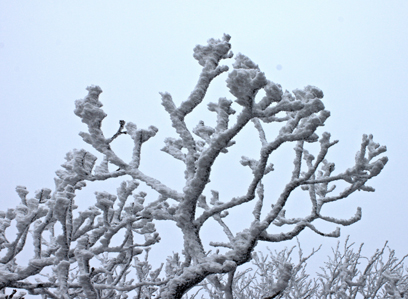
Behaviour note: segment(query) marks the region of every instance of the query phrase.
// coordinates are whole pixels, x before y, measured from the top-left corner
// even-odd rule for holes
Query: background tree
[[[408,298],[408,275],[403,263],[407,255],[400,259],[396,258],[395,251],[388,248],[387,241],[382,249],[377,250],[371,257],[367,257],[362,254],[363,244],[356,248],[354,243],[349,243],[348,237],[342,247],[339,241],[337,247],[332,249],[332,254],[320,269],[316,276],[308,274],[306,268],[308,261],[320,248],[311,252],[308,256],[304,256],[299,242],[297,248],[298,254],[296,259],[293,253],[296,246],[289,249],[287,248],[279,252],[270,250],[267,254],[260,252],[254,253],[252,263],[253,268],[249,268],[244,271],[235,273],[233,278],[224,274],[218,274],[208,277],[204,282],[200,283],[200,288],[188,298],[206,298],[217,299],[226,298],[225,287],[231,285],[233,298],[245,299],[252,298],[284,298],[288,299],[313,298],[339,298],[346,299],[365,298],[369,299],[380,298]]]
[[[364,135],[353,166],[335,175],[335,165],[325,159],[328,151],[338,141],[331,141],[329,133],[325,132],[319,137],[317,130],[330,115],[322,103],[323,91],[313,86],[283,92],[281,86],[268,80],[258,66],[243,54],[236,55],[232,71],[228,73],[227,85],[237,107],[233,110],[233,101],[224,98],[208,103],[208,109],[216,114],[216,124],[210,127],[200,120],[194,128],[188,128],[184,119],[201,104],[212,80],[230,69],[219,62],[233,57],[228,34],[220,40],[210,39],[206,46],[195,46],[194,57],[202,67],[197,84],[187,99],[177,106],[169,93],[161,93],[162,103],[179,137],[166,139],[163,151],[185,164],[183,190],[177,190],[144,173],[140,168],[142,145],[157,134],[158,128],[138,129],[134,123],[122,121],[116,134],[109,138],[104,135],[101,122],[106,116],[99,98],[102,91],[98,86],[88,87],[89,94],[82,100],[76,101],[75,114],[88,126],[88,133],[81,132],[80,136],[104,157],[101,163],[95,167],[96,156],[86,150],[74,150],[68,153],[62,170],[57,171],[55,190],[43,189],[37,192],[34,198],[27,198],[28,191],[19,185],[16,190],[22,202],[15,208],[1,214],[1,247],[3,255],[0,260],[0,289],[7,287],[25,289],[32,294],[39,294],[51,298],[126,298],[126,293],[135,290],[138,298],[149,297],[154,291],[160,298],[180,298],[189,290],[213,274],[229,273],[231,281],[237,267],[248,262],[254,249],[259,241],[278,242],[291,239],[307,228],[323,236],[338,237],[341,231],[323,232],[312,223],[317,220],[343,225],[350,225],[361,219],[361,208],[350,219],[338,219],[322,213],[322,207],[326,204],[344,199],[356,191],[374,191],[366,182],[380,173],[387,161],[386,157],[377,158],[387,149],[373,141],[373,136]],[[226,154],[244,128],[252,123],[260,137],[258,158],[242,157],[241,164],[248,167],[252,174],[246,193],[233,198],[224,198],[221,191],[208,189],[212,167],[220,156]],[[157,220],[174,222],[183,234],[183,258],[177,253],[167,260],[165,277],[160,277],[161,267],[154,271],[136,256],[161,240],[153,224]],[[278,148],[289,142],[294,143],[293,173],[277,198],[267,198],[265,188],[278,188],[264,183],[266,176],[274,170],[270,161]],[[101,181],[128,175],[131,179],[120,184],[116,196],[106,192],[97,192],[95,205],[76,213],[75,193],[86,186],[86,181]],[[226,225],[227,211],[254,201],[251,225],[240,231],[234,231]],[[286,218],[285,204],[296,189],[305,191],[310,200],[310,210],[300,217]],[[215,219],[228,241],[209,243],[218,250],[210,253],[202,242],[201,229],[210,219]],[[128,134],[134,143],[131,161],[126,162],[115,153],[111,146],[115,139]],[[29,231],[32,235],[34,254],[28,265],[18,266],[15,258],[24,249]],[[156,201],[145,201],[146,192],[134,192],[142,182],[158,194]],[[5,231],[13,222],[18,231],[13,241],[8,241]],[[287,287],[288,279],[276,283],[274,292],[280,293]],[[306,148],[313,143],[319,144],[316,158]],[[224,288],[227,298],[232,298],[232,283],[227,283]],[[120,244],[112,244],[113,236],[124,236]],[[280,270],[283,276],[289,273],[290,266],[285,264]],[[342,183],[343,189],[336,193],[335,181]],[[231,121],[235,109],[239,109],[237,117]],[[282,227],[282,232],[275,232],[274,227]],[[48,276],[44,282],[37,274]],[[35,275],[36,282],[27,281]],[[276,130],[264,130],[269,126]],[[133,267],[134,278],[130,274]]]

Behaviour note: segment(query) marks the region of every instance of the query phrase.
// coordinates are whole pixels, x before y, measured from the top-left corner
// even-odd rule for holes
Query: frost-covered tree
[[[260,298],[267,299],[275,298],[294,299],[327,299],[331,298],[348,299],[364,298],[369,299],[397,299],[408,298],[408,269],[404,269],[404,261],[408,254],[401,259],[396,258],[395,250],[387,249],[387,241],[381,250],[377,250],[371,257],[367,257],[362,254],[363,243],[356,249],[353,243],[349,243],[347,238],[342,249],[339,242],[317,275],[311,275],[307,273],[307,262],[320,248],[311,252],[308,256],[304,256],[299,243],[297,247],[298,251],[297,259],[293,254],[295,247],[285,249],[279,252],[270,250],[267,254],[260,252],[253,252],[252,267],[240,272],[236,272],[233,276],[226,274],[216,274],[208,276],[188,299],[200,298],[219,299],[227,298],[225,290],[226,286],[230,286],[234,299],[256,299]]]
[[[318,135],[316,130],[323,125],[330,114],[322,103],[323,91],[313,86],[283,92],[281,86],[269,81],[257,65],[244,55],[238,54],[226,82],[233,99],[221,98],[216,103],[208,102],[208,110],[216,114],[216,122],[213,127],[201,121],[193,128],[188,128],[185,118],[203,103],[205,95],[213,79],[230,69],[219,62],[233,57],[228,34],[220,40],[210,39],[207,45],[194,47],[194,57],[202,67],[197,83],[187,100],[177,104],[168,93],[161,93],[162,103],[178,136],[164,139],[165,145],[162,150],[185,165],[183,189],[168,186],[139,169],[142,145],[157,134],[158,128],[138,129],[135,123],[121,120],[119,130],[111,137],[106,137],[102,129],[102,121],[106,116],[99,98],[102,91],[98,86],[87,87],[88,94],[84,99],[76,101],[75,114],[88,126],[88,133],[81,132],[80,137],[104,157],[96,166],[96,156],[85,150],[74,150],[68,153],[62,170],[57,170],[54,190],[42,189],[29,199],[26,187],[18,186],[16,190],[21,200],[17,207],[0,213],[0,290],[7,288],[22,289],[31,294],[38,294],[46,298],[127,298],[129,292],[134,291],[136,298],[180,298],[190,289],[216,274],[228,274],[231,282],[238,267],[250,261],[255,247],[260,241],[272,243],[292,239],[305,229],[309,229],[323,236],[339,237],[340,229],[324,233],[313,224],[316,219],[344,226],[353,224],[362,218],[360,208],[350,219],[339,219],[322,213],[322,206],[348,197],[356,191],[374,191],[366,182],[380,173],[387,161],[386,157],[377,158],[387,149],[373,141],[373,136],[364,135],[353,166],[342,172],[335,173],[335,164],[326,160],[329,148],[336,144],[327,132]],[[208,190],[213,165],[222,154],[226,156],[245,126],[254,126],[259,136],[259,150],[258,157],[242,157],[241,164],[248,167],[252,175],[245,193],[232,198],[226,198],[217,190]],[[157,220],[174,222],[183,235],[183,251],[166,258],[163,267],[153,270],[147,260],[149,249],[161,240],[154,224]],[[271,199],[265,191],[272,186],[264,184],[267,175],[273,171],[272,156],[285,143],[294,143],[293,171],[290,179],[283,187],[278,197]],[[116,195],[105,192],[97,192],[92,206],[79,212],[75,203],[76,192],[86,186],[86,182],[101,181],[124,176],[128,179],[120,185]],[[305,190],[312,208],[299,218],[285,217],[285,205],[296,189]],[[253,207],[250,225],[241,231],[235,231],[228,227],[226,219],[230,210],[251,202]],[[225,234],[227,242],[210,242],[218,250],[209,252],[202,242],[201,229],[211,218],[219,224],[220,231],[213,234]],[[130,138],[134,144],[131,161],[125,161],[112,149],[111,144],[117,138]],[[281,274],[272,291],[281,293],[287,286],[291,265],[285,264],[276,270]],[[30,233],[34,251],[28,263],[20,266],[16,259],[26,245]],[[146,192],[137,191],[139,184],[146,184],[158,197],[154,200],[146,200]],[[232,298],[231,283],[223,285],[226,298]],[[308,144],[317,144],[318,152],[314,157],[307,149]],[[10,241],[5,229],[14,226],[17,232]],[[281,126],[275,134],[268,132],[267,126]],[[341,182],[343,189],[336,192],[334,182]],[[120,243],[111,242],[116,235],[124,237]],[[260,98],[260,90],[265,95]]]

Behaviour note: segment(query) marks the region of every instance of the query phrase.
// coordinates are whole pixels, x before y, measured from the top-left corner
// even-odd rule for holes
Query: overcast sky
[[[85,96],[87,86],[94,84],[104,89],[100,99],[108,116],[104,123],[107,136],[115,134],[120,119],[134,122],[142,129],[154,124],[161,131],[144,147],[141,168],[147,173],[180,190],[184,168],[161,150],[165,136],[175,136],[160,100],[159,92],[168,91],[177,103],[187,98],[198,78],[200,67],[192,55],[195,44],[205,44],[209,38],[221,38],[224,33],[231,34],[232,52],[242,52],[256,62],[269,79],[289,90],[315,84],[325,93],[324,103],[331,116],[319,132],[328,131],[341,142],[332,149],[328,158],[335,163],[338,171],[351,167],[363,133],[374,135],[375,141],[387,146],[389,162],[381,175],[369,184],[376,188],[376,193],[358,193],[327,210],[328,215],[350,217],[360,205],[363,210],[363,219],[352,226],[342,228],[342,241],[347,234],[357,243],[365,242],[369,254],[388,240],[399,256],[408,253],[407,229],[408,225],[407,153],[408,69],[408,1],[402,1],[109,1],[1,1],[0,5],[0,172],[0,202],[2,210],[15,206],[19,200],[14,190],[16,185],[26,186],[31,193],[43,187],[54,188],[54,173],[64,161],[65,154],[74,148],[91,150],[78,136],[78,132],[87,129],[73,113],[74,101]],[[233,196],[244,190],[246,175],[239,175],[239,171],[249,172],[238,164],[242,153],[256,159],[256,150],[260,148],[253,131],[247,131],[241,141],[242,152],[223,157],[212,180],[221,196]],[[291,172],[293,153],[289,146],[287,153],[271,157],[276,174]],[[222,96],[233,99],[225,86],[225,74],[216,79],[209,91],[207,102],[216,100]],[[337,242],[305,231],[299,239],[308,249],[323,243],[328,248]],[[93,201],[92,192],[96,190],[115,192],[116,182],[106,187],[102,184],[93,184],[88,191],[78,194],[77,201],[86,206]],[[123,136],[113,147],[126,159],[131,156],[131,143]],[[209,125],[215,118],[203,106],[202,110],[187,120],[191,125],[203,118]],[[334,228],[321,222],[319,229],[328,232]],[[301,206],[296,198],[288,204],[295,209]],[[282,190],[282,185],[272,185],[271,189]],[[173,238],[163,235],[163,242]],[[275,244],[268,244],[272,248],[280,248]]]

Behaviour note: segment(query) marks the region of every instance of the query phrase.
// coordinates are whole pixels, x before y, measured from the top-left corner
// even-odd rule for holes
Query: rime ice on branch
[[[158,128],[140,129],[133,123],[120,120],[118,132],[111,137],[105,137],[101,123],[107,115],[103,110],[99,97],[102,91],[98,86],[87,87],[88,94],[84,99],[76,101],[75,114],[88,126],[88,132],[81,132],[80,136],[104,157],[96,167],[96,156],[84,150],[74,150],[68,153],[62,170],[57,171],[55,191],[43,188],[34,198],[26,199],[28,192],[24,187],[16,187],[22,202],[16,208],[0,213],[0,247],[5,252],[0,259],[0,289],[7,287],[25,289],[31,294],[39,294],[53,298],[68,298],[82,294],[88,298],[127,298],[126,292],[135,291],[138,297],[150,298],[154,292],[161,298],[180,298],[191,288],[213,274],[228,273],[231,281],[238,266],[248,262],[258,241],[275,242],[291,239],[307,228],[323,236],[337,237],[341,231],[323,232],[312,223],[318,219],[344,226],[352,224],[361,219],[361,209],[348,219],[338,219],[322,213],[323,205],[346,198],[357,190],[375,191],[365,183],[380,173],[387,161],[386,157],[377,158],[387,149],[373,141],[373,137],[364,135],[354,165],[342,172],[336,174],[334,164],[326,160],[327,151],[338,141],[332,141],[329,132],[318,135],[317,128],[322,127],[330,114],[322,103],[323,91],[313,86],[283,92],[281,86],[269,80],[256,64],[243,54],[237,54],[226,82],[233,99],[221,98],[215,103],[207,103],[208,109],[216,114],[216,124],[209,125],[200,120],[193,129],[187,126],[184,118],[200,106],[213,79],[230,69],[219,63],[233,57],[228,34],[221,39],[210,39],[207,45],[194,47],[194,57],[202,67],[197,83],[189,97],[178,105],[167,92],[161,93],[162,104],[167,112],[178,137],[165,139],[162,151],[185,164],[185,181],[183,190],[177,190],[160,182],[139,169],[142,145],[157,134]],[[233,198],[225,198],[220,190],[207,190],[213,164],[221,154],[227,154],[244,127],[253,125],[260,139],[258,157],[242,157],[241,164],[250,168],[252,178],[245,193]],[[164,276],[160,276],[162,267],[154,271],[136,257],[145,249],[146,257],[150,248],[160,240],[154,225],[155,220],[173,221],[183,234],[183,261],[177,253],[167,259]],[[282,145],[289,142],[295,144],[292,176],[277,198],[270,198],[263,180],[273,169],[274,152]],[[84,211],[76,212],[75,198],[77,191],[86,186],[86,181],[101,181],[126,175],[131,178],[120,185],[116,195],[97,191],[94,205]],[[229,210],[254,200],[253,221],[245,230],[234,232],[224,223]],[[308,193],[312,209],[302,217],[288,219],[285,215],[285,206],[292,192],[300,188]],[[201,228],[211,217],[218,223],[229,241],[224,243],[211,242],[211,246],[225,248],[210,254],[205,249],[200,236]],[[134,143],[131,160],[126,162],[115,153],[111,146],[115,139],[130,137]],[[15,257],[23,250],[28,232],[32,233],[35,251],[27,267],[16,266]],[[157,200],[147,202],[145,192],[135,192],[140,184],[145,184],[158,194]],[[4,230],[14,222],[18,232],[13,242],[6,239]],[[319,143],[320,149],[315,157],[307,151],[307,143]],[[278,134],[272,135],[267,129],[271,122],[281,126]],[[347,187],[335,194],[335,181],[345,182]],[[43,272],[49,279],[38,278],[35,283],[26,279]],[[122,244],[112,244],[113,236],[122,234],[124,238]],[[274,226],[287,227],[285,232],[275,233]],[[225,286],[226,297],[232,296],[230,288]],[[207,203],[206,197],[210,191],[211,201]],[[265,95],[261,99],[258,94],[262,89]],[[63,228],[57,233],[56,227]],[[281,273],[289,273],[288,268]]]

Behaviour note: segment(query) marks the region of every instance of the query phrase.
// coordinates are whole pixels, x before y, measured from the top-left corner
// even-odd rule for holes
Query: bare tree
[[[217,274],[209,276],[199,285],[199,289],[188,298],[192,299],[200,295],[200,298],[220,299],[229,298],[226,286],[231,285],[232,294],[233,298],[242,299],[274,298],[291,299],[354,299],[358,298],[375,299],[395,299],[408,298],[408,271],[404,267],[404,261],[408,255],[398,259],[394,250],[389,249],[386,242],[382,249],[378,249],[371,257],[367,257],[362,254],[363,244],[356,248],[354,243],[349,243],[348,237],[341,248],[339,241],[336,248],[332,249],[332,253],[316,275],[307,274],[307,261],[319,250],[313,250],[308,256],[304,257],[299,242],[297,247],[298,251],[298,258],[296,262],[293,256],[294,247],[285,249],[279,252],[270,250],[267,255],[261,252],[253,253],[252,267],[244,271],[235,273],[235,275]]]
[[[0,214],[0,245],[3,254],[0,259],[0,290],[8,287],[27,290],[31,294],[40,294],[47,298],[127,298],[126,293],[133,290],[137,292],[136,298],[150,298],[154,292],[161,298],[180,298],[190,289],[211,275],[236,272],[237,267],[248,262],[258,242],[279,242],[291,239],[307,228],[323,236],[338,237],[341,231],[321,232],[312,222],[318,219],[340,225],[350,225],[361,219],[361,208],[349,219],[336,219],[321,212],[323,205],[344,199],[356,191],[374,191],[366,182],[380,173],[387,161],[386,157],[376,158],[387,149],[374,142],[372,136],[364,136],[353,167],[334,175],[335,165],[325,159],[327,152],[338,141],[331,141],[329,132],[317,135],[316,130],[323,125],[330,114],[322,103],[323,91],[313,86],[283,92],[281,86],[268,80],[255,63],[242,54],[236,55],[233,70],[228,73],[227,86],[239,109],[237,117],[231,121],[233,101],[221,97],[217,103],[208,103],[208,109],[216,114],[216,124],[210,127],[201,121],[193,128],[188,128],[184,119],[202,103],[212,80],[230,69],[219,62],[233,57],[228,34],[220,40],[210,39],[206,46],[195,46],[194,57],[202,67],[197,84],[187,99],[177,106],[169,93],[161,93],[162,103],[179,138],[166,138],[163,151],[185,164],[184,187],[179,191],[139,170],[142,145],[155,135],[158,129],[152,126],[147,129],[138,129],[134,123],[122,121],[116,134],[109,138],[103,134],[102,121],[106,116],[99,98],[102,91],[98,86],[87,87],[89,93],[84,99],[76,101],[75,114],[88,126],[88,133],[81,132],[80,136],[104,157],[102,162],[95,167],[96,155],[84,150],[74,150],[68,153],[62,170],[57,171],[55,190],[43,189],[37,192],[34,198],[28,199],[26,187],[16,187],[21,202],[16,208]],[[260,142],[258,158],[242,157],[241,164],[249,167],[252,177],[244,194],[233,198],[223,198],[217,190],[207,190],[213,164],[222,154],[226,154],[244,128],[252,124],[258,132]],[[160,240],[154,225],[155,220],[174,222],[183,234],[183,258],[177,254],[167,260],[165,277],[160,276],[161,268],[154,270],[136,256]],[[265,198],[263,178],[274,169],[270,158],[280,146],[293,142],[295,151],[292,176],[277,198]],[[106,192],[96,192],[96,203],[85,211],[77,212],[75,202],[76,191],[84,187],[87,181],[100,181],[123,176],[132,178],[120,184],[116,196]],[[235,234],[224,222],[229,210],[249,202],[255,202],[250,226]],[[300,218],[285,218],[285,205],[293,191],[300,188],[308,193],[312,209]],[[212,254],[205,250],[199,231],[209,219],[215,219],[229,242],[213,242],[209,245],[221,248]],[[126,134],[134,141],[132,160],[125,163],[111,147],[111,143]],[[16,257],[24,248],[29,231],[32,236],[34,253],[28,265],[16,265]],[[156,201],[145,201],[146,193],[134,191],[143,183],[159,194]],[[13,223],[18,232],[13,241],[7,241],[5,229]],[[320,149],[315,157],[306,150],[308,142],[319,144]],[[264,129],[271,124],[280,125],[278,133],[273,135]],[[284,232],[270,233],[270,226],[288,227]],[[277,282],[275,291],[280,293],[287,285],[287,281]],[[344,189],[334,194],[336,180],[344,183]],[[123,243],[112,244],[112,238],[123,233]],[[35,283],[27,279],[38,274],[48,277],[46,281],[37,277]],[[90,260],[99,260],[98,267],[91,267]],[[144,243],[135,241],[140,234],[145,237]],[[262,90],[265,95],[261,99],[257,94]],[[211,192],[210,201],[206,200],[207,192]]]
[[[395,251],[388,248],[388,257],[386,253],[387,241],[382,249],[378,250],[369,258],[362,255],[362,243],[355,252],[353,248],[354,243],[349,244],[348,237],[344,244],[343,250],[340,250],[340,242],[337,247],[333,252],[333,256],[321,267],[321,271],[318,275],[319,285],[318,298],[339,298],[352,299],[361,297],[364,298],[388,298],[392,299],[403,298],[408,298],[408,275],[403,263],[407,255],[400,259],[395,256]]]

